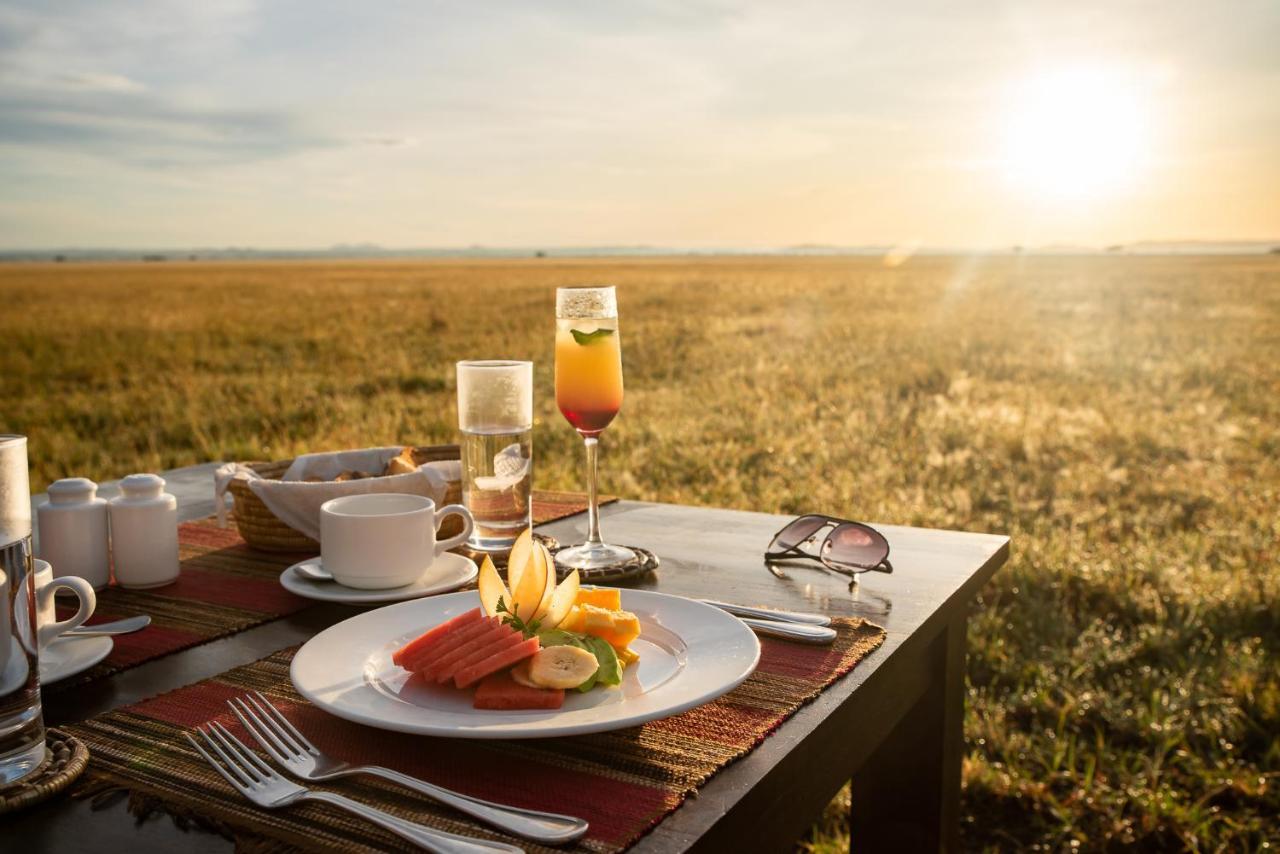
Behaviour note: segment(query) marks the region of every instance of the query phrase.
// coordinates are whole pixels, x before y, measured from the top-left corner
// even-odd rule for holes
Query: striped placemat
[[[125,788],[137,815],[162,808],[181,820],[197,822],[235,839],[239,850],[382,851],[407,847],[403,841],[345,813],[321,805],[305,804],[270,812],[256,808],[229,787],[187,744],[181,733],[216,718],[243,739],[249,738],[226,708],[226,700],[250,690],[262,691],[322,750],[349,761],[386,766],[471,795],[516,806],[568,813],[588,819],[591,829],[573,850],[614,853],[630,846],[722,768],[753,749],[796,710],[853,667],[883,641],[885,631],[861,620],[839,619],[839,638],[830,648],[763,639],[760,667],[745,683],[718,700],[673,717],[616,732],[557,739],[491,742],[430,738],[376,730],[332,717],[301,699],[287,677],[293,648],[221,675],[65,729],[88,743],[93,760],[79,791],[83,797]],[[429,826],[474,837],[508,840],[533,851],[556,851],[505,836],[389,783],[361,776],[321,786]]]
[[[46,691],[61,692],[160,657],[248,629],[294,613],[314,603],[286,591],[279,583],[279,574],[300,557],[255,551],[246,546],[233,526],[223,529],[211,518],[179,524],[180,576],[175,583],[159,588],[134,590],[114,586],[98,592],[95,612],[88,624],[111,621],[143,614],[152,616],[152,623],[142,631],[115,637],[112,651],[101,663],[77,675],[44,687]],[[59,601],[59,618],[69,616],[75,609]]]
[[[263,552],[248,548],[232,524],[220,529],[212,517],[179,525],[180,577],[174,584],[147,590],[130,590],[114,586],[97,593],[97,607],[89,625],[145,614],[152,616],[152,624],[140,632],[115,637],[113,650],[101,663],[77,675],[44,687],[48,691],[63,691],[177,651],[237,633],[292,614],[315,603],[286,591],[279,583],[280,572],[305,556]],[[536,525],[584,512],[587,498],[580,493],[533,491],[533,514]],[[73,615],[74,607],[59,602],[59,620]]]

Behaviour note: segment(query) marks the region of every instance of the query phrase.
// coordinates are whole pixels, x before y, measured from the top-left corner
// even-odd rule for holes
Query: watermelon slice
[[[480,679],[496,671],[510,666],[523,659],[532,655],[539,649],[540,643],[536,636],[515,645],[504,649],[478,662],[456,672],[454,676],[455,685],[459,688],[466,688]]]
[[[426,650],[405,658],[400,666],[411,671],[419,671],[476,637],[491,630],[493,624],[487,617],[457,629]]]
[[[414,656],[407,657],[401,666],[408,670],[419,671],[453,651],[470,640],[493,629],[498,623],[497,618],[485,618],[470,623],[451,633],[436,644]]]
[[[393,654],[392,661],[398,665],[433,646],[446,635],[455,630],[482,618],[482,612],[480,608],[476,608],[459,615],[431,629],[408,643]]]
[[[523,635],[515,630],[507,634],[482,644],[468,647],[466,651],[462,657],[447,665],[443,665],[433,671],[437,683],[445,683],[454,676],[457,672],[507,648],[514,646],[523,641]]]
[[[504,670],[489,675],[482,680],[476,689],[473,701],[473,707],[479,709],[504,710],[542,709],[549,710],[559,709],[563,704],[565,692],[559,689],[546,689],[530,687],[516,683],[510,675],[509,671]]]
[[[434,658],[418,669],[425,680],[433,679],[444,669],[466,657],[478,648],[483,648],[513,633],[512,629],[502,624],[494,623],[484,631],[474,635],[453,647],[442,655]]]

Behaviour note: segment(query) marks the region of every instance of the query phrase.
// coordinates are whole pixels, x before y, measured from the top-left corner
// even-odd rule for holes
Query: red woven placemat
[[[288,592],[279,583],[279,573],[306,555],[268,553],[248,548],[233,525],[219,529],[212,517],[179,525],[179,544],[182,567],[177,583],[148,590],[129,590],[114,586],[97,593],[97,607],[89,625],[144,614],[152,616],[152,624],[140,632],[115,637],[113,650],[104,661],[82,673],[45,687],[50,691],[62,691],[169,654],[236,633],[294,613],[315,603]],[[586,497],[577,493],[534,491],[533,498],[534,524],[541,524],[585,511]],[[58,604],[59,619],[73,615],[74,607]]]
[[[722,768],[751,750],[800,707],[849,670],[883,641],[884,630],[860,620],[836,620],[840,638],[829,648],[763,639],[760,666],[745,683],[720,699],[674,717],[615,732],[545,740],[483,742],[422,737],[371,729],[330,716],[298,697],[289,680],[288,669],[294,650],[286,650],[213,678],[64,729],[88,743],[93,760],[79,793],[83,796],[120,788],[130,791],[132,808],[141,815],[157,807],[232,836],[244,850],[372,851],[405,848],[404,842],[362,821],[322,805],[307,804],[269,812],[255,808],[234,791],[188,746],[181,733],[214,718],[249,740],[227,708],[226,700],[250,690],[262,691],[322,750],[349,761],[385,765],[458,791],[517,806],[569,813],[588,819],[592,828],[575,849],[614,853],[631,845]],[[322,786],[421,823],[474,837],[505,838],[500,834],[387,782],[360,777]],[[532,851],[549,850],[522,840],[507,839]]]
[[[259,552],[248,548],[233,527],[219,529],[211,518],[179,525],[180,575],[174,584],[147,590],[132,590],[114,586],[97,593],[97,606],[90,625],[144,614],[152,616],[152,623],[142,631],[115,637],[112,652],[99,664],[82,673],[46,687],[48,691],[61,691],[141,664],[147,661],[239,632],[294,613],[313,603],[288,592],[279,583],[279,574],[300,557]],[[58,608],[60,619],[74,613],[74,609],[60,602]]]

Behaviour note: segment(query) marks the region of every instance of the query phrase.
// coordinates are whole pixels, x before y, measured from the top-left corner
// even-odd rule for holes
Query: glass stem
[[[584,436],[586,455],[588,494],[588,534],[585,544],[589,546],[602,544],[600,532],[597,482],[598,476],[598,439],[594,436]]]

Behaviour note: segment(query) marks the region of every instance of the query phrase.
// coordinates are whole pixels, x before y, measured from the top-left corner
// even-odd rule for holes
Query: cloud
[[[307,127],[301,119],[283,110],[195,106],[128,87],[106,88],[99,78],[96,87],[12,93],[0,92],[0,144],[66,148],[137,166],[160,168],[186,164],[227,164],[275,157],[339,144],[339,140]]]
[[[147,88],[143,84],[124,75],[107,72],[74,72],[61,74],[50,82],[55,86],[62,86],[73,91],[106,92],[140,92]]]
[[[402,148],[415,147],[421,143],[417,137],[409,136],[383,135],[377,134],[367,134],[359,137],[359,142],[372,146],[392,148]]]
[[[210,0],[196,3],[144,0],[70,3],[70,8],[48,9],[43,3],[0,2],[0,144],[74,152],[130,165],[157,168],[186,164],[227,164],[271,158],[338,143],[336,139],[309,126],[292,108],[254,102],[256,92],[182,83],[184,75],[208,76],[210,70],[232,65],[240,42],[252,31],[257,12],[249,0]]]

